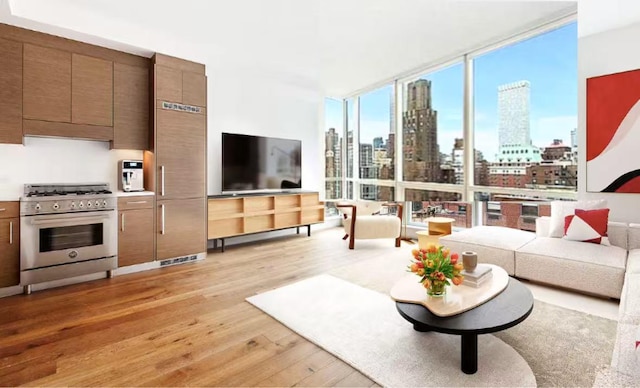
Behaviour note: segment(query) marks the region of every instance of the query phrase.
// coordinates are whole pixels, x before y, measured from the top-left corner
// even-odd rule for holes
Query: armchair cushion
[[[338,205],[353,205],[356,207],[358,220],[360,216],[371,215],[378,212],[382,209],[384,202],[365,200],[359,200],[355,201],[342,201],[338,202]],[[351,213],[352,211],[350,207],[343,207],[338,209],[347,217],[351,217]]]
[[[400,236],[401,228],[401,221],[399,217],[393,216],[367,215],[357,215],[356,217],[357,221],[355,227],[355,239],[397,238]],[[343,221],[345,233],[350,233],[351,223],[352,219],[349,217]]]

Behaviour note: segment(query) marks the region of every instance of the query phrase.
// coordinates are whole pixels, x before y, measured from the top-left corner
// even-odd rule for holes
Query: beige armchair
[[[343,215],[343,224],[345,231],[345,235],[342,240],[349,238],[349,249],[354,249],[354,245],[355,239],[364,239],[395,238],[395,247],[400,247],[403,207],[401,203],[389,203],[374,201],[353,201],[351,202],[340,202],[336,205]],[[390,206],[398,207],[397,216],[389,215],[379,215],[380,211],[385,207],[392,207]]]

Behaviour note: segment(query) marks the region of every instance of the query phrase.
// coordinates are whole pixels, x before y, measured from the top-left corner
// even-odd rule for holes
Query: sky
[[[488,53],[474,59],[474,109],[475,149],[482,151],[486,160],[493,161],[498,149],[498,86],[517,81],[526,80],[530,82],[530,119],[531,137],[534,145],[540,147],[548,145],[555,139],[561,139],[565,144],[570,145],[570,133],[577,125],[577,23],[573,23],[527,40]],[[456,137],[462,138],[463,96],[463,67],[461,62],[445,69],[419,77],[432,81],[432,106],[438,113],[438,141],[441,152],[450,153]],[[392,96],[392,86],[390,85],[360,96],[360,143],[372,143],[373,138],[380,136],[387,140],[390,126],[390,103]],[[327,128],[334,127],[338,130],[342,129],[342,107],[339,101],[328,99],[325,105]]]

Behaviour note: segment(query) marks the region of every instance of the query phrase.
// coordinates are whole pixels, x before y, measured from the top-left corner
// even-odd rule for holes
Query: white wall
[[[637,49],[640,35],[640,24],[634,24],[630,26],[598,33],[579,38],[578,47],[578,69],[579,85],[578,94],[579,98],[578,111],[578,144],[579,150],[586,150],[586,78],[630,70],[640,69],[640,53]],[[590,193],[586,192],[586,157],[585,152],[579,152],[579,159],[578,172],[579,178],[578,193],[579,199],[585,199],[606,198],[611,211],[610,220],[640,223],[640,207],[638,203],[640,199],[640,194]],[[621,158],[620,163],[624,163],[625,159]]]
[[[231,69],[217,64],[207,64],[208,92],[208,194],[221,194],[221,133],[224,132],[302,140],[302,188],[308,190],[323,191],[324,174],[322,156],[324,148],[323,137],[320,128],[323,97],[319,90],[305,86],[300,86],[272,76],[270,73],[238,68]]]
[[[142,159],[142,151],[128,150],[109,150],[109,143],[105,142],[68,139],[26,137],[23,145],[14,145],[0,144],[0,200],[18,200],[23,192],[23,184],[28,183],[52,183],[109,182],[113,190],[117,189],[117,161],[123,159]]]

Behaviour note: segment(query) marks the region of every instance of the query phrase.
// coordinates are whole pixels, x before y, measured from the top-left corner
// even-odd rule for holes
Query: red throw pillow
[[[587,242],[605,245],[610,245],[607,235],[607,230],[609,209],[586,210],[576,209],[574,215],[565,216],[564,238],[569,240]]]

